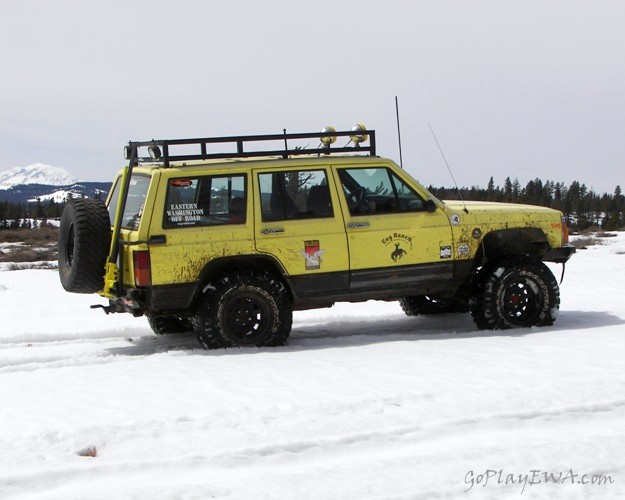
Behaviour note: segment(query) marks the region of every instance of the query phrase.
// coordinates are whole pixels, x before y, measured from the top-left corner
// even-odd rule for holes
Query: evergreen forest
[[[438,198],[444,200],[484,201],[510,203],[518,203],[550,207],[563,212],[571,230],[579,231],[595,227],[607,230],[625,229],[625,196],[622,192],[621,186],[617,185],[612,193],[599,194],[582,183],[575,181],[568,186],[561,182],[543,181],[537,178],[529,181],[524,187],[517,179],[506,178],[503,186],[496,186],[491,176],[486,188],[475,186],[468,188],[428,187],[428,190]],[[0,229],[11,229],[28,228],[45,224],[48,220],[59,219],[65,203],[56,203],[51,200],[41,201],[25,203],[0,202]]]

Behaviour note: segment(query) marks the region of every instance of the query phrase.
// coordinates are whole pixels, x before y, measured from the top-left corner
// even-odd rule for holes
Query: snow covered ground
[[[88,309],[91,304],[104,302],[98,297],[69,294],[62,291],[55,270],[0,271],[0,498],[264,499],[389,498],[625,498],[625,232],[574,255],[566,268],[560,315],[554,327],[495,333],[477,331],[468,315],[407,318],[395,303],[371,302],[296,313],[290,345],[275,349],[235,349],[210,352],[199,349],[194,336],[155,337],[144,320]],[[559,279],[561,266],[552,266]]]

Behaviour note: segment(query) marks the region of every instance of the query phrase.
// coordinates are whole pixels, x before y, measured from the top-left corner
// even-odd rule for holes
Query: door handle
[[[371,225],[367,222],[362,222],[360,223],[348,223],[347,227],[350,229],[354,229],[363,228],[369,227]]]
[[[268,228],[261,230],[261,234],[265,235],[278,234],[284,233],[284,229],[282,228]]]

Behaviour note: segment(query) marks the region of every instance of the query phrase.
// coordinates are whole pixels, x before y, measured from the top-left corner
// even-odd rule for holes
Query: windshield
[[[133,174],[130,180],[124,213],[122,219],[121,227],[129,229],[137,229],[143,212],[144,204],[150,181],[150,177],[138,174]],[[121,176],[116,182],[109,200],[108,208],[111,225],[114,225],[116,211],[118,202],[121,183]]]

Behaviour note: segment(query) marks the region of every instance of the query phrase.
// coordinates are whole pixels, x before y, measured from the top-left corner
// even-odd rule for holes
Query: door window
[[[382,167],[369,168],[339,169],[339,175],[351,215],[356,216],[360,215],[427,211],[426,201],[412,188],[389,169]]]
[[[281,221],[285,220],[333,217],[334,214],[325,170],[303,170],[296,171],[265,173],[259,174],[259,180],[262,209],[262,221]]]
[[[133,174],[130,180],[121,225],[122,228],[137,229],[144,209],[144,204],[151,178],[147,176],[138,174]],[[109,212],[110,224],[114,225],[121,183],[121,178],[119,178],[115,185],[107,207]]]
[[[163,228],[191,227],[246,223],[246,177],[242,174],[227,176],[211,176],[176,178],[168,180],[166,200],[163,223]]]

